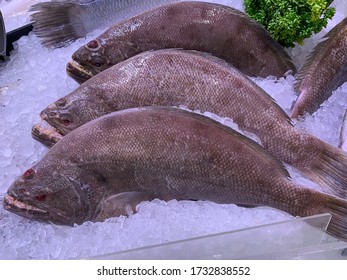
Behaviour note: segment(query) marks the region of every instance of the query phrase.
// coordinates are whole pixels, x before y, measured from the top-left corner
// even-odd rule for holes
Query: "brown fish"
[[[169,48],[178,48],[201,51],[210,53],[225,60],[249,76],[282,76],[289,70],[295,71],[295,67],[282,47],[275,41],[271,37],[263,27],[251,19],[245,14],[233,8],[217,4],[195,1],[169,4],[131,18],[115,25],[98,37],[83,46],[73,54],[71,62],[67,66],[67,73],[78,82],[82,83],[96,74],[128,58],[145,51]]]
[[[339,149],[329,145],[315,137],[298,130],[293,127],[288,116],[273,100],[269,95],[253,82],[223,61],[208,55],[197,52],[171,49],[143,53],[110,68],[92,78],[68,95],[47,107],[41,114],[42,118],[64,135],[81,125],[91,120],[108,113],[119,110],[129,108],[155,105],[166,106],[175,106],[184,105],[191,109],[211,112],[223,117],[229,117],[243,130],[253,133],[260,139],[263,146],[279,160],[291,164],[311,179],[321,185],[327,191],[347,199],[347,154]]]
[[[71,132],[50,149],[44,158],[28,170],[11,185],[4,200],[4,208],[28,218],[68,225],[80,224],[86,221],[100,221],[118,214],[131,212],[133,206],[141,201],[156,197],[164,200],[179,199],[209,200],[218,203],[231,203],[254,206],[264,205],[280,209],[296,216],[304,216],[322,213],[332,213],[332,218],[327,232],[347,241],[347,200],[337,198],[296,184],[291,181],[285,168],[258,144],[229,128],[206,117],[174,108],[160,107],[146,107],[115,112],[96,119]]]
[[[329,32],[326,35],[323,39],[323,41],[316,46],[309,56],[304,65],[299,71],[295,88],[299,95],[292,109],[291,118],[297,118],[307,113],[313,114],[324,101],[328,99],[337,88],[347,81],[347,18],[345,18]]]

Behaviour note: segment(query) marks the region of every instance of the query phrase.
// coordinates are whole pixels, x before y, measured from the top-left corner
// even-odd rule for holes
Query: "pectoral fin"
[[[140,202],[145,201],[152,200],[156,197],[154,195],[144,192],[123,192],[125,193],[120,193],[112,196],[108,198],[100,204],[99,208],[99,212],[95,218],[95,221],[103,221],[108,218],[115,217],[123,215],[125,216],[129,216],[136,212],[136,207]]]

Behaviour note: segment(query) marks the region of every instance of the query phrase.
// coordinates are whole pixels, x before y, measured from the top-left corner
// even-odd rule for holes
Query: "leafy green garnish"
[[[335,8],[329,6],[333,0],[323,1],[325,0],[244,0],[245,11],[249,16],[264,26],[275,40],[285,47],[293,47],[295,41],[302,45],[304,39],[309,37],[314,33],[320,32],[327,24],[329,19],[333,17],[335,13]]]

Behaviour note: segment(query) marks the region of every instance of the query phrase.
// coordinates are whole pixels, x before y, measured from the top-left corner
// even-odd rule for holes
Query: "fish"
[[[269,34],[263,27],[244,13],[236,9],[218,4],[194,1],[168,4],[138,15],[114,25],[98,37],[83,45],[72,55],[72,59],[67,65],[67,74],[78,82],[82,83],[96,74],[118,63],[144,51],[171,48],[179,48],[206,52],[223,59],[247,75],[264,77],[271,76],[279,77],[289,72],[295,72],[295,67],[287,53]]]
[[[339,148],[344,149],[342,150],[347,151],[347,111],[346,111],[343,117],[343,119],[340,134],[340,141]]]
[[[167,3],[178,2],[173,0],[83,0],[54,0],[50,2],[43,2],[30,6],[31,20],[33,24],[33,32],[39,38],[42,45],[49,49],[53,49],[67,46],[72,42],[80,38],[84,38],[89,33],[97,29],[103,29],[137,14],[151,9]]]
[[[85,82],[72,92],[51,104],[40,113],[40,117],[64,136],[83,124],[98,117],[115,111],[134,107],[153,106],[185,106],[189,109],[213,113],[221,117],[231,118],[243,131],[251,133],[260,139],[261,144],[274,156],[279,160],[293,166],[309,178],[320,185],[329,193],[347,198],[347,154],[341,150],[326,143],[315,137],[300,130],[294,128],[289,117],[268,94],[247,77],[224,61],[211,55],[195,51],[164,49],[139,54],[102,72]]]
[[[347,42],[345,39],[347,35],[347,18],[345,18],[325,35],[320,43],[312,50],[301,69],[299,70],[294,87],[295,91],[299,94],[292,108],[291,114],[291,118],[296,119],[300,117],[304,117],[305,113],[312,114],[318,110],[321,104],[331,96],[333,91],[347,81]]]
[[[129,109],[111,113],[89,122],[68,134],[49,150],[41,160],[22,174],[9,188],[3,202],[4,208],[24,217],[41,221],[67,225],[81,224],[86,221],[101,221],[119,214],[126,215],[136,210],[136,205],[142,201],[156,198],[164,200],[205,200],[225,204],[230,203],[253,206],[270,206],[289,213],[294,216],[305,216],[331,212],[332,218],[327,230],[330,234],[347,241],[347,201],[297,184],[293,182],[284,166],[257,143],[230,128],[204,116],[177,108],[161,107],[144,107]]]

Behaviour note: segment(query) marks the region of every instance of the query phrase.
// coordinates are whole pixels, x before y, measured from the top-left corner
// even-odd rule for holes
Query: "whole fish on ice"
[[[345,18],[329,32],[326,35],[323,39],[323,41],[316,46],[309,56],[304,65],[299,71],[297,81],[295,85],[295,89],[299,94],[299,95],[293,107],[291,115],[292,118],[297,118],[307,113],[313,114],[323,102],[331,96],[333,91],[343,84],[347,79],[347,18]]]
[[[285,112],[280,108],[266,92],[245,76],[222,60],[200,52],[171,49],[160,50],[142,53],[112,67],[100,73],[84,83],[76,90],[47,107],[41,114],[42,118],[64,135],[85,123],[93,119],[111,112],[128,108],[156,105],[165,106],[175,106],[184,105],[193,110],[200,110],[204,112],[211,112],[222,117],[229,117],[243,130],[253,133],[260,139],[263,146],[279,160],[290,164],[331,193],[347,198],[347,154],[341,150],[326,143],[315,137],[294,128]],[[46,134],[36,125],[32,131],[34,138],[39,139]],[[45,144],[52,143],[49,136],[45,138]]]
[[[30,11],[35,12],[30,16],[33,23],[33,32],[38,36],[45,47],[54,48],[65,46],[79,38],[85,37],[90,32],[99,29],[109,27],[115,23],[160,5],[178,1],[172,0],[69,0],[52,0],[54,1],[41,3],[31,6]]]
[[[131,213],[135,205],[144,200],[159,198],[164,200],[179,199],[209,200],[218,203],[231,203],[254,206],[265,205],[285,211],[295,216],[304,216],[322,213],[332,213],[332,219],[327,230],[331,234],[347,241],[347,200],[328,195],[296,184],[291,181],[285,168],[258,144],[227,127],[206,117],[174,108],[160,107],[147,107],[126,110],[112,113],[89,122],[68,134],[49,150],[45,157],[22,175],[11,185],[3,201],[5,209],[29,218],[67,225],[80,224],[86,221],[100,221],[116,215]]]
[[[249,76],[257,76],[266,77],[270,75],[280,77],[290,70],[295,72],[295,68],[288,55],[280,45],[272,39],[268,32],[260,25],[238,10],[223,5],[210,3],[193,1],[194,2],[181,2],[165,5],[131,18],[113,26],[101,35],[80,48],[72,55],[72,60],[67,66],[67,73],[78,82],[82,83],[96,74],[128,58],[145,51],[169,48],[179,48],[207,52],[223,59]]]

